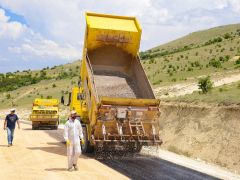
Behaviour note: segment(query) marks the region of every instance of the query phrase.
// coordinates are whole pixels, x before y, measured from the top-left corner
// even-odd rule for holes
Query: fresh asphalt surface
[[[172,163],[161,159],[155,158],[146,157],[142,156],[143,157],[137,157],[136,159],[116,160],[103,160],[99,162],[101,162],[112,168],[117,171],[123,174],[131,179],[142,180],[160,180],[158,179],[167,180],[213,180],[218,179],[208,175],[189,169]]]

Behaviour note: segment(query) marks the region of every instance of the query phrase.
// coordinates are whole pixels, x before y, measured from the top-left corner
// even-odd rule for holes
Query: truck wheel
[[[39,127],[36,125],[32,125],[32,130],[37,130]]]
[[[86,126],[82,126],[83,133],[84,137],[84,144],[81,144],[82,153],[85,153],[83,154],[88,153],[92,153],[93,152],[93,148],[90,144],[90,141],[88,139],[87,127]]]

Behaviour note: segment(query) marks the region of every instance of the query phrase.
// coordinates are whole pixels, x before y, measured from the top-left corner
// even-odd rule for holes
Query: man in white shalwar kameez
[[[80,122],[77,118],[76,120],[76,111],[71,111],[71,114],[68,120],[65,124],[64,131],[64,138],[66,142],[67,148],[68,166],[68,170],[71,171],[72,171],[74,167],[75,170],[78,170],[77,162],[79,157],[81,154],[81,149],[80,142],[81,140],[82,144],[84,143],[83,136],[82,127]]]

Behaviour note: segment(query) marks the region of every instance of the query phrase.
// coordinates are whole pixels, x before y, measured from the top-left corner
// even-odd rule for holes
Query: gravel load
[[[118,71],[95,71],[94,74],[94,80],[95,86],[97,90],[99,96],[115,97],[128,98],[137,98],[141,97],[140,92],[141,92],[134,79]]]

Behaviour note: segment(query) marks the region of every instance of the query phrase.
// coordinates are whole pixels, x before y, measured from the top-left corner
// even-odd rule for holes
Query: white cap
[[[12,108],[11,107],[10,112],[14,112],[15,110],[16,109]]]
[[[71,115],[76,114],[76,112],[77,111],[73,110],[71,111]]]

